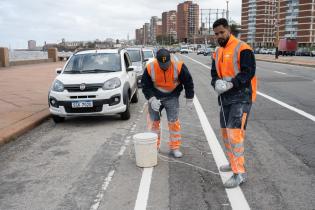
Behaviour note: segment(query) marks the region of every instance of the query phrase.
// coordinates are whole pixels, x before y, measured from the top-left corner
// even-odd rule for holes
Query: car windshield
[[[152,52],[153,51],[143,51],[144,55],[145,60],[146,59],[153,58],[154,56]]]
[[[89,54],[80,54],[72,56],[70,60],[65,69],[64,73],[101,73],[112,72],[121,71],[121,67],[120,56],[118,53],[93,53]]]
[[[140,50],[127,50],[129,55],[132,62],[137,62],[141,61],[141,59]]]

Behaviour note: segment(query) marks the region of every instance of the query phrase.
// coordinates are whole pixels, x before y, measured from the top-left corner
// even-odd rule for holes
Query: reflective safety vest
[[[155,58],[152,62],[147,65],[147,71],[151,78],[155,88],[164,93],[171,93],[179,84],[178,76],[180,73],[183,63],[183,62],[171,60],[171,63],[169,68],[165,71],[162,69],[160,67],[157,60]]]
[[[243,50],[248,49],[252,50],[251,47],[244,42],[235,38],[232,34],[225,48],[220,47],[216,49],[215,53],[213,55],[213,59],[215,59],[216,68],[219,78],[223,79],[227,81],[231,81],[240,71],[240,52]],[[254,76],[251,81],[252,97],[252,99],[253,103],[256,99],[257,91],[257,80],[256,76]]]

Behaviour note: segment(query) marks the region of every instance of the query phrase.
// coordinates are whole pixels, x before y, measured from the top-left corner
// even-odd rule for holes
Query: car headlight
[[[63,92],[64,90],[64,86],[62,82],[58,80],[55,80],[53,84],[52,90],[58,92]]]
[[[117,88],[121,86],[121,82],[119,78],[115,77],[117,78],[113,78],[105,82],[102,88],[105,90],[109,90]]]

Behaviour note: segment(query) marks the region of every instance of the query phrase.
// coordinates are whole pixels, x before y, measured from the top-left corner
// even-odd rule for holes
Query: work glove
[[[220,79],[218,79],[215,83],[215,90],[219,95],[231,89],[232,87],[233,89],[233,84],[232,82],[228,82],[224,80]]]
[[[155,97],[151,97],[149,100],[149,103],[152,109],[157,112],[159,111],[161,105],[161,101],[159,100]]]
[[[191,99],[186,98],[186,108],[191,111],[192,111],[194,106],[193,102],[193,98]]]

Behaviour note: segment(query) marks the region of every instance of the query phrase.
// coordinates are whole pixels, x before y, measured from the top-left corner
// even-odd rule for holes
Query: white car
[[[134,67],[126,50],[122,49],[105,49],[103,50],[88,50],[75,53],[70,58],[62,69],[56,69],[58,75],[53,82],[48,95],[49,110],[52,115],[53,119],[56,123],[64,121],[66,116],[84,116],[107,115],[120,114],[122,120],[128,120],[130,117],[130,102],[134,103],[138,102],[138,92],[136,74],[134,71]]]
[[[132,66],[136,67],[135,68],[134,70],[135,70],[137,77],[137,83],[139,87],[141,86],[141,82],[142,76],[144,72],[146,65],[146,60],[144,57],[143,51],[142,48],[127,48],[127,51],[129,55],[132,62]]]
[[[146,65],[151,62],[152,62],[154,58],[154,54],[153,50],[148,48],[144,48],[143,50],[144,60],[146,61]]]

